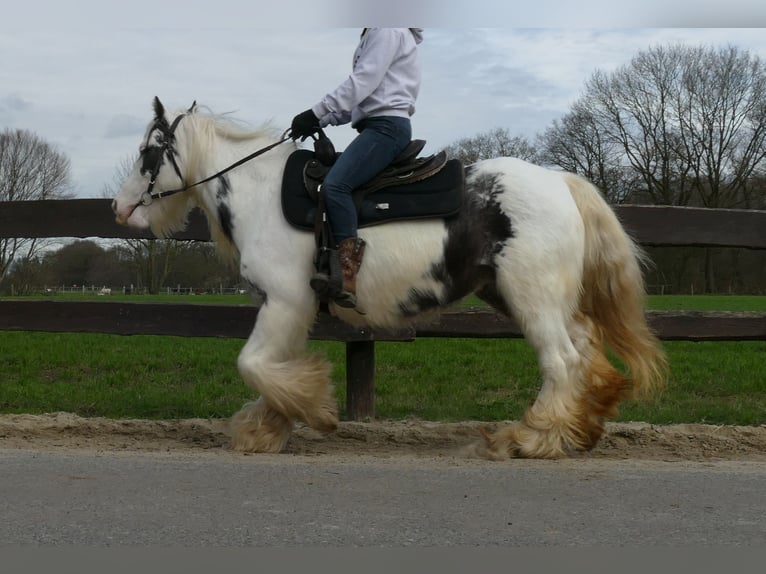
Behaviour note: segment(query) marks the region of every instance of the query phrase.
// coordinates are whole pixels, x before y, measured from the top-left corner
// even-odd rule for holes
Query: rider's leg
[[[343,290],[335,300],[340,306],[351,307],[356,306],[355,287],[356,275],[361,265],[365,246],[364,241],[357,237],[357,212],[351,194],[353,190],[365,184],[385,169],[397,155],[403,151],[411,139],[410,119],[391,116],[381,116],[364,119],[357,127],[360,133],[340,156],[326,176],[322,186],[329,221],[339,253],[343,279]],[[318,291],[327,286],[328,278],[321,273],[312,278],[312,286]]]

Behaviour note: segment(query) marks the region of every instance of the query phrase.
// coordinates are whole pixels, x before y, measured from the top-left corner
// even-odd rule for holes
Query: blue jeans
[[[324,195],[328,217],[336,244],[343,240],[357,235],[357,213],[351,194],[353,190],[367,183],[386,168],[406,147],[411,139],[411,124],[409,118],[389,116],[380,116],[363,119],[357,126],[360,133],[343,152],[327,174],[321,189]]]

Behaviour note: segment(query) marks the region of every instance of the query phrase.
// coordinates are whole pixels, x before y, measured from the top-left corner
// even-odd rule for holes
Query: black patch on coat
[[[141,175],[151,175],[160,163],[160,166],[164,160],[164,150],[160,146],[153,145],[145,147],[141,150],[140,155],[142,161],[140,171]]]
[[[501,209],[497,196],[504,191],[498,176],[488,174],[468,179],[471,174],[470,167],[467,171],[467,198],[465,206],[458,216],[447,222],[448,237],[445,243],[443,261],[433,266],[432,275],[447,286],[447,303],[460,299],[488,282],[494,281],[495,273],[494,257],[500,252],[507,240],[513,236],[511,221]]]
[[[502,210],[497,197],[506,190],[501,184],[499,175],[489,174],[474,175],[471,166],[466,171],[466,200],[457,216],[445,220],[447,232],[442,258],[431,266],[429,277],[445,286],[442,293],[411,289],[407,295],[407,299],[399,304],[400,313],[406,317],[412,317],[424,311],[451,304],[474,292],[503,312],[508,313],[507,306],[494,286],[496,276],[495,257],[514,234],[510,219]]]
[[[169,125],[164,117],[158,116],[155,120],[154,125],[147,137],[147,141],[141,146],[140,153],[140,157],[142,161],[140,172],[143,175],[150,175],[156,172],[158,173],[164,162],[164,157],[166,153],[178,157],[176,142]]]
[[[494,260],[509,238],[514,237],[510,219],[501,209],[498,197],[504,190],[498,175],[488,174],[473,176],[473,167],[466,168],[467,192],[465,202],[459,214],[445,221],[447,232],[442,259],[434,264],[429,271],[431,278],[444,285],[444,292],[438,297],[436,293],[412,289],[408,294],[407,300],[398,305],[403,316],[412,317],[423,311],[451,304],[478,290],[486,300],[503,312],[507,312],[504,302],[494,287],[496,268]]]
[[[218,180],[218,188],[216,192],[218,218],[222,231],[229,241],[233,241],[233,227],[231,211],[228,205],[228,196],[230,192],[230,185],[228,179],[222,176]]]
[[[493,283],[487,283],[476,291],[476,296],[490,305],[495,309],[510,317],[512,316],[511,311],[503,297],[499,293],[495,284]]]
[[[498,253],[507,239],[514,237],[510,218],[502,211],[497,197],[506,190],[499,182],[499,176],[492,174],[482,174],[472,179],[469,187],[470,195],[476,206],[475,210],[477,221],[493,255]]]
[[[443,303],[436,294],[430,291],[424,291],[414,288],[409,290],[407,300],[399,304],[399,309],[402,316],[409,318],[413,317],[425,311],[440,307]]]
[[[220,202],[227,200],[231,190],[230,185],[228,178],[224,175],[219,177],[217,181],[219,185],[216,191],[216,199]]]

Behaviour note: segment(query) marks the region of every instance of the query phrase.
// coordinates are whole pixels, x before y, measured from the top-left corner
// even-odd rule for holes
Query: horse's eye
[[[166,146],[168,143],[169,139],[167,135],[163,131],[159,130],[158,130],[154,138],[158,145],[162,146]]]

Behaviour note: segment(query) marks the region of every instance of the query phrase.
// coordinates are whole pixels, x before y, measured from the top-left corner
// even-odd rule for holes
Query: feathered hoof
[[[483,439],[476,442],[469,447],[468,454],[475,457],[496,461],[501,461],[516,458],[526,458],[555,459],[564,457],[565,453],[561,447],[559,440],[553,440],[548,434],[536,431],[519,423],[515,423],[494,433],[485,428],[479,430]]]
[[[229,420],[230,446],[231,450],[250,453],[279,453],[285,448],[293,428],[293,422],[281,413],[269,407],[263,399],[248,403]]]
[[[309,427],[320,432],[328,433],[336,431],[338,427],[338,406],[334,396],[332,385],[327,385],[323,392],[324,396],[322,397],[320,406],[304,413],[303,419]]]
[[[336,413],[323,413],[323,416],[313,417],[307,418],[306,422],[309,427],[320,432],[329,433],[336,431],[338,427],[338,418]]]

